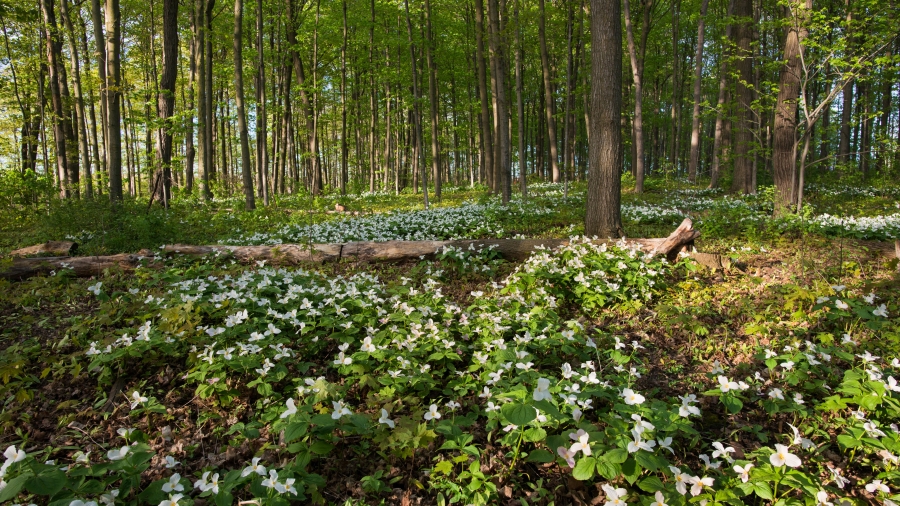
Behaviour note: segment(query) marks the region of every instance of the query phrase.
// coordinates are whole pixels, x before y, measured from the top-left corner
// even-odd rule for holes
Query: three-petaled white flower
[[[176,473],[171,476],[167,482],[162,485],[162,491],[167,493],[174,492],[180,492],[184,491],[184,486],[180,483],[181,477],[179,473]]]
[[[348,416],[352,415],[352,412],[347,406],[344,402],[339,400],[340,401],[332,401],[333,406],[334,410],[331,416],[333,419],[337,420],[344,416]]]
[[[590,437],[588,433],[582,431],[578,431],[583,433],[578,435],[575,443],[570,447],[570,451],[573,455],[578,453],[579,451],[583,452],[585,456],[591,456],[591,448],[589,442]]]
[[[389,419],[389,414],[386,409],[382,408],[381,411],[381,416],[378,421],[379,424],[387,424],[391,429],[395,428],[395,424],[394,420]]]
[[[890,489],[877,478],[870,483],[865,485],[865,489],[869,492],[873,494],[877,492],[890,493]]]
[[[537,402],[543,400],[551,400],[552,396],[549,391],[550,384],[550,380],[546,378],[539,378],[537,383],[538,383],[533,393],[533,400]]]
[[[123,459],[127,454],[130,448],[129,446],[123,446],[122,448],[109,450],[107,453],[109,460],[115,461]]]
[[[604,506],[627,506],[627,503],[623,499],[627,494],[627,490],[623,488],[616,488],[608,484],[604,484],[600,486],[607,496],[607,501]]]
[[[242,470],[241,477],[245,477],[253,473],[255,473],[261,476],[266,476],[266,468],[262,465],[259,464],[261,457],[254,457],[249,465]]]
[[[692,486],[691,491],[692,496],[700,495],[703,491],[704,487],[712,487],[714,484],[714,479],[709,477],[705,477],[701,478],[697,476],[689,477],[689,482]]]
[[[148,401],[148,397],[142,396],[136,389],[132,394],[131,399],[132,399],[131,406],[132,411],[140,404],[144,403]]]
[[[780,444],[775,444],[775,452],[770,457],[770,462],[773,466],[778,467],[786,465],[793,468],[799,467],[802,463],[799,457],[790,453],[788,447]]]
[[[742,483],[747,483],[749,479],[750,469],[755,466],[751,463],[747,463],[744,467],[736,465],[732,468],[738,474],[741,479]]]
[[[436,404],[430,404],[429,411],[425,413],[424,418],[426,421],[435,420],[441,418],[441,414],[438,412],[438,408]]]
[[[629,388],[625,388],[622,392],[622,396],[626,405],[638,405],[642,404],[645,400],[644,396],[643,396]]]
[[[297,413],[297,408],[293,399],[294,398],[289,398],[286,402],[287,409],[279,417],[283,419],[288,417]]]

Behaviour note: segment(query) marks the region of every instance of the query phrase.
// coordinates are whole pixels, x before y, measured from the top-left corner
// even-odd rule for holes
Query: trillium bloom
[[[661,491],[657,491],[655,494],[655,498],[653,502],[652,501],[651,506],[668,506],[664,501],[664,497]]]
[[[281,494],[287,493],[291,493],[297,496],[297,491],[293,484],[296,480],[293,478],[289,478],[283,483],[276,483],[274,488]]]
[[[575,462],[574,458],[576,454],[569,449],[563,446],[559,446],[557,450],[558,455],[566,461],[567,465],[571,468],[575,468]]]
[[[263,480],[261,483],[262,486],[268,488],[275,488],[279,485],[278,479],[278,475],[276,470],[269,470],[269,477]]]
[[[642,404],[645,400],[644,396],[640,395],[629,388],[625,388],[622,392],[622,396],[624,401],[627,405],[638,405]]]
[[[888,318],[888,313],[886,309],[886,304],[881,304],[874,310],[873,311],[873,315],[878,316],[885,318]]]
[[[175,460],[172,456],[166,456],[165,459],[166,463],[165,466],[167,469],[171,469],[175,467],[180,464],[180,462]]]
[[[109,460],[115,461],[123,459],[127,454],[130,448],[129,446],[123,446],[122,448],[110,450],[106,453]]]
[[[816,494],[816,506],[833,506],[833,503],[828,501],[828,492],[824,490],[819,490]]]
[[[295,405],[293,398],[289,398],[286,403],[287,410],[280,415],[280,418],[284,419],[297,413],[297,409]]]
[[[179,501],[183,498],[183,494],[174,494],[167,499],[160,502],[159,506],[179,506]]]
[[[605,484],[601,486],[607,497],[607,501],[604,506],[627,506],[627,503],[623,499],[627,494],[627,490],[622,488],[615,488],[608,484]]]
[[[351,410],[345,405],[343,401],[332,401],[333,406],[334,410],[331,416],[331,418],[337,420],[346,415],[347,416],[352,415]]]
[[[589,433],[582,433],[578,438],[576,442],[570,447],[570,451],[573,455],[578,453],[579,451],[583,452],[585,456],[591,456],[591,448],[589,442]]]
[[[388,425],[391,429],[395,428],[395,422],[387,417],[390,415],[386,409],[382,408],[381,411],[381,416],[378,421],[379,424],[383,424]]]
[[[742,483],[748,483],[749,477],[750,469],[755,466],[751,463],[747,463],[744,467],[736,465],[732,468],[738,474],[741,479]]]
[[[881,480],[876,479],[870,483],[865,485],[865,489],[869,492],[873,494],[877,492],[890,493],[890,489],[884,484],[883,484]]]
[[[438,408],[436,404],[430,404],[429,411],[425,413],[424,418],[427,421],[435,420],[441,418],[441,414],[437,410]]]
[[[681,495],[685,495],[687,492],[687,486],[690,476],[684,473],[682,473],[680,469],[674,466],[669,466],[670,471],[673,473],[673,478],[676,485],[676,489]]]
[[[728,378],[721,375],[717,378],[719,385],[720,390],[723,394],[733,390],[738,390],[741,386],[736,382],[732,381]]]
[[[131,397],[132,401],[131,404],[131,410],[135,409],[138,405],[144,403],[148,401],[147,397],[140,395],[139,391],[134,391]]]
[[[539,378],[537,386],[533,393],[533,401],[549,400],[553,398],[549,391],[550,384],[550,380],[546,378]]]
[[[179,473],[174,473],[170,478],[162,487],[162,491],[167,493],[174,492],[180,492],[184,491],[184,486],[180,483],[181,477]]]
[[[4,456],[6,460],[5,467],[13,463],[23,461],[26,457],[26,453],[23,449],[17,450],[15,445],[11,445],[4,451]]]
[[[705,487],[712,487],[714,484],[714,479],[709,477],[705,477],[701,478],[697,476],[692,476],[694,477],[690,477],[689,481],[692,486],[691,491],[692,496],[697,496],[704,492],[703,491]]]
[[[266,468],[259,464],[261,457],[254,457],[249,465],[242,470],[241,477],[245,477],[253,473],[255,473],[261,476],[266,476]]]
[[[721,456],[730,463],[734,460],[730,457],[730,453],[734,453],[735,451],[733,447],[726,447],[720,442],[715,442],[711,445],[716,449],[712,454],[712,458],[717,458]]]
[[[769,459],[771,464],[776,467],[780,467],[786,465],[793,468],[799,467],[802,463],[799,457],[789,452],[789,448],[785,445],[775,444],[775,453],[772,454]]]
[[[669,451],[674,455],[674,451],[671,447],[672,441],[673,441],[671,436],[661,439],[657,439],[656,441],[660,449],[665,449]]]

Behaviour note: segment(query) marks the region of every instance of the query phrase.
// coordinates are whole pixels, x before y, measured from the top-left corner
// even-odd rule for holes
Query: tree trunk
[[[256,13],[257,19],[257,36],[256,40],[257,50],[257,80],[256,93],[257,107],[256,130],[256,150],[257,188],[258,196],[263,199],[263,205],[268,207],[270,190],[268,169],[269,159],[267,148],[267,124],[268,120],[266,106],[266,66],[264,54],[264,25],[263,2],[258,0]],[[271,191],[276,191],[273,184]]]
[[[803,72],[801,54],[803,42],[808,33],[805,12],[812,10],[812,0],[806,0],[805,7],[795,6],[799,11],[791,14],[791,22],[786,35],[783,56],[785,62],[781,69],[775,113],[772,163],[776,191],[775,202],[775,215],[782,215],[789,212],[797,202],[797,124],[798,101],[800,96],[800,79]]]
[[[592,53],[591,120],[591,141],[589,147],[589,170],[585,222],[585,232],[587,236],[619,237],[623,234],[620,207],[623,160],[621,132],[622,94],[622,59],[621,8],[618,0],[591,0],[591,48]]]
[[[475,0],[475,26],[477,82],[481,110],[480,119],[481,123],[480,130],[483,163],[481,169],[482,183],[493,168],[493,137],[491,133],[491,113],[489,103],[490,98],[488,92],[485,63],[484,32],[484,11],[483,0]]]
[[[693,90],[693,104],[691,138],[688,174],[689,179],[692,183],[696,183],[698,171],[700,148],[700,107],[701,101],[704,35],[705,21],[709,0],[702,0],[698,25],[698,32],[697,47],[695,57],[695,68]]]
[[[753,95],[753,88],[748,84],[753,82],[753,76],[752,53],[750,49],[752,34],[750,23],[752,16],[752,2],[748,0],[735,0],[734,14],[737,18],[734,34],[735,38],[735,68],[737,81],[735,85],[736,110],[735,115],[734,170],[731,191],[747,194],[753,193],[755,189],[752,185],[753,169],[753,156],[752,152],[753,134],[753,118],[751,110]]]
[[[723,145],[727,145],[730,136],[726,134],[726,123],[730,126],[730,121],[725,118],[725,113],[727,90],[727,81],[728,77],[727,66],[727,58],[728,52],[724,51],[720,58],[719,69],[719,87],[716,111],[716,117],[714,133],[714,140],[711,167],[710,168],[710,181],[709,188],[718,188],[721,158],[720,154]],[[726,40],[730,40],[732,36],[733,24],[727,24],[725,36]],[[736,0],[730,0],[727,12],[727,16],[731,16],[733,12]]]
[[[516,28],[515,51],[515,67],[516,89],[517,113],[517,125],[518,147],[517,151],[518,159],[518,169],[520,181],[520,191],[523,199],[527,199],[527,186],[526,182],[527,172],[527,154],[525,148],[525,120],[523,82],[523,70],[524,50],[522,44],[522,32],[519,14],[519,0],[515,0],[514,11],[514,20]]]
[[[549,141],[550,161],[552,182],[559,182],[560,178],[557,143],[556,139],[555,102],[554,89],[551,72],[548,50],[547,50],[545,21],[546,17],[544,0],[540,0],[539,7],[539,23],[538,27],[545,100],[545,108],[547,132]]]
[[[441,161],[439,139],[439,120],[440,116],[437,83],[437,68],[434,59],[434,38],[431,19],[432,19],[430,0],[424,0],[425,8],[426,32],[426,63],[428,67],[429,76],[428,80],[431,115],[431,123],[432,175],[435,199],[440,203],[442,178],[441,173]]]
[[[68,198],[72,195],[73,190],[77,193],[77,176],[70,173],[69,149],[68,145],[71,140],[69,134],[71,127],[70,119],[71,114],[68,108],[68,97],[64,97],[62,89],[65,82],[61,51],[61,44],[58,26],[56,22],[53,0],[41,0],[41,8],[46,28],[44,34],[48,59],[49,79],[51,102],[53,113],[53,131],[56,162],[56,170],[61,192],[61,197]],[[77,172],[77,159],[75,168]]]
[[[511,190],[510,137],[508,101],[506,95],[507,82],[506,75],[506,64],[501,37],[500,15],[497,0],[488,0],[490,32],[490,45],[492,65],[492,70],[496,84],[495,92],[497,108],[495,112],[495,130],[496,134],[495,161],[498,170],[496,174],[498,185],[504,205],[509,202]]]
[[[170,120],[174,113],[175,97],[175,87],[178,70],[178,29],[177,22],[178,0],[163,0],[163,69],[157,99],[157,116],[160,121],[160,126],[157,132],[157,139],[156,154],[160,164],[151,181],[150,203],[157,198],[167,209],[171,198],[171,185],[172,173],[171,169],[173,126]]]
[[[68,0],[60,0],[60,13],[63,19],[68,36],[70,56],[70,65],[74,75],[73,81],[75,96],[75,120],[78,142],[78,150],[81,156],[81,162],[84,171],[85,195],[89,198],[93,197],[93,183],[92,179],[89,140],[87,133],[87,121],[84,104],[78,47],[74,27],[68,9]]]
[[[341,81],[340,85],[341,107],[341,158],[340,191],[341,195],[346,195],[347,191],[348,173],[348,156],[347,133],[347,115],[346,92],[346,59],[348,32],[347,17],[347,0],[342,1],[343,24],[341,54]]]
[[[255,197],[254,193],[248,131],[244,98],[242,45],[242,22],[243,0],[235,0],[234,12],[235,22],[233,37],[233,44],[235,75],[235,98],[237,109],[237,121],[240,140],[241,162],[241,171],[246,210],[255,210]]]
[[[633,130],[634,160],[633,158],[635,181],[635,191],[638,195],[643,193],[644,170],[643,126],[642,117],[642,70],[643,62],[638,62],[636,51],[630,14],[629,0],[623,0],[627,42],[634,84],[634,111]],[[645,11],[649,11],[649,6],[644,6]]]
[[[415,137],[414,148],[416,152],[415,161],[421,173],[421,182],[423,191],[424,205],[425,209],[429,209],[427,178],[427,172],[424,165],[424,157],[421,146],[423,137],[422,132],[421,115],[419,106],[420,102],[420,95],[418,85],[418,75],[416,59],[416,48],[412,37],[413,31],[410,17],[408,0],[404,0],[406,18],[408,41],[409,45],[412,76],[412,87],[414,104],[412,112],[412,118],[415,130]]]

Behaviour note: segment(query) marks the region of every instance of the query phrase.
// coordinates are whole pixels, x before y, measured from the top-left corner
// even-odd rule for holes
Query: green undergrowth
[[[311,270],[239,265],[224,255],[195,260],[172,258],[159,265],[87,280],[71,278],[67,271],[1,287],[4,350],[0,358],[3,434],[8,446],[0,499],[57,504],[96,501],[120,504],[285,502],[391,504],[414,498],[437,504],[562,503],[599,496],[610,502],[685,504],[819,504],[841,500],[854,504],[897,501],[900,403],[899,286],[885,262],[850,247],[839,257],[831,241],[803,237],[792,242],[709,243],[739,261],[743,270],[710,271],[686,259],[670,265],[627,246],[599,246],[578,239],[559,251],[540,251],[522,264],[504,263],[492,249],[442,249],[433,257],[399,267],[337,265]]]

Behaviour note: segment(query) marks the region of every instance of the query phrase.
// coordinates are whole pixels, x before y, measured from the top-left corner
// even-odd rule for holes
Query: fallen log
[[[25,257],[42,255],[53,256],[70,256],[76,252],[78,245],[71,241],[48,241],[48,242],[19,249],[12,251],[9,255],[13,257]]]
[[[510,261],[522,261],[540,248],[552,249],[569,243],[568,239],[487,239],[483,240],[355,242],[340,244],[312,244],[308,245],[288,244],[273,246],[241,246],[219,245],[204,246],[184,245],[165,245],[157,254],[145,249],[137,254],[123,254],[107,256],[77,257],[14,258],[11,266],[0,269],[0,279],[19,280],[65,268],[71,269],[74,276],[85,277],[101,274],[106,268],[117,267],[127,270],[133,269],[143,260],[155,258],[154,254],[200,256],[214,254],[229,255],[242,263],[263,262],[274,265],[318,264],[343,260],[362,262],[395,262],[423,257],[430,258],[443,248],[454,247],[466,250],[470,248],[495,248],[499,255]],[[629,243],[637,244],[640,249],[649,254],[666,256],[670,260],[674,260],[680,251],[692,248],[694,240],[701,234],[693,229],[690,219],[686,219],[668,238],[628,239]],[[616,243],[618,239],[598,239],[596,243]]]

